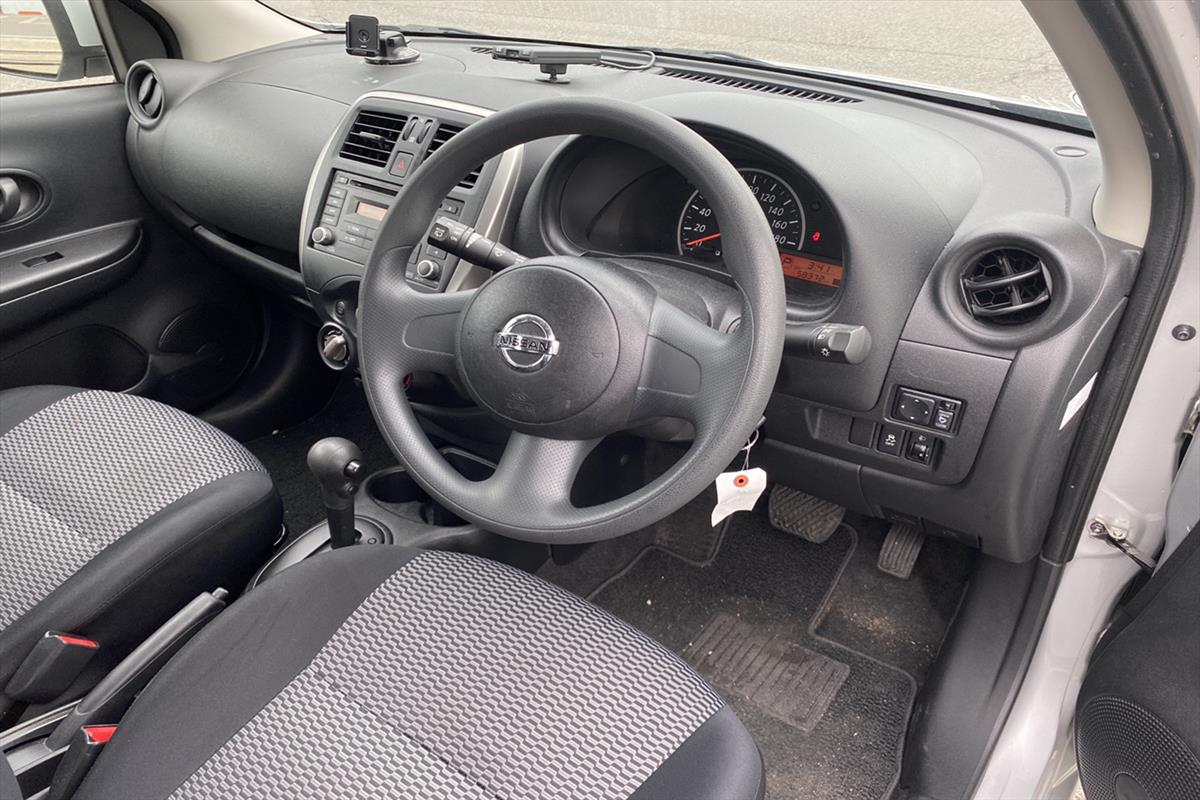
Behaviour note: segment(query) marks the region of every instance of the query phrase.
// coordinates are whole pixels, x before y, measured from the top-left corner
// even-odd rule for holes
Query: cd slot
[[[393,197],[398,195],[398,190],[388,186],[370,183],[354,178],[350,178],[348,182],[349,186],[375,192]]]

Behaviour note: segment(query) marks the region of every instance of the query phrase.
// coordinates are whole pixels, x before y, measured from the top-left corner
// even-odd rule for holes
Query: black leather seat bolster
[[[108,547],[0,634],[0,689],[38,638],[48,630],[65,630],[99,640],[101,649],[77,683],[76,696],[92,684],[145,636],[202,591],[217,588],[217,580],[235,596],[268,555],[279,530],[283,510],[268,474],[248,471],[227,475],[188,494],[159,511]]]
[[[22,796],[20,785],[12,768],[7,759],[0,755],[0,800],[20,800]]]
[[[630,796],[629,800],[749,800],[761,800],[765,792],[764,767],[761,753],[732,710],[726,705],[703,724]]]
[[[226,611],[194,639],[160,673],[126,715],[114,747],[108,747],[95,764],[74,800],[107,800],[114,797],[167,797],[301,672],[361,602],[388,577],[420,552],[397,547],[361,547],[308,559],[264,583]]]

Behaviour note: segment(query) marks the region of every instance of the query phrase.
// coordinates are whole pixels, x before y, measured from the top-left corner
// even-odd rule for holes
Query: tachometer
[[[739,170],[757,199],[769,223],[777,245],[780,249],[800,251],[806,233],[804,211],[796,194],[786,182],[772,173],[756,168],[748,168]],[[680,254],[716,261],[721,255],[721,236],[712,207],[697,190],[689,198],[680,217],[678,241]]]

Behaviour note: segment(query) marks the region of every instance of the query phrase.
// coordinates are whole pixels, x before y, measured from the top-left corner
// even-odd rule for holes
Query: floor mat
[[[875,565],[888,527],[885,522],[873,521],[859,525],[858,543],[814,627],[816,634],[896,666],[908,672],[921,684],[938,653],[946,631],[960,603],[973,552],[951,539],[927,536],[910,578],[902,580],[882,573]]]
[[[786,625],[754,625],[723,612],[716,615],[683,654],[688,661],[719,683],[754,705],[760,712],[808,733],[816,727],[849,674],[848,665],[806,648],[790,639]]]
[[[327,436],[341,436],[354,442],[362,449],[368,473],[396,464],[395,460],[375,424],[362,389],[348,377],[342,381],[326,406],[317,414],[299,425],[246,442],[246,447],[260,459],[272,477],[284,503],[284,519],[292,538],[325,518],[317,483],[307,468],[306,460],[308,449],[318,440]]]
[[[715,557],[707,567],[690,564],[658,548],[650,548],[595,592],[592,599],[688,659],[716,686],[738,714],[763,752],[768,778],[767,800],[791,798],[876,800],[890,795],[896,779],[904,734],[915,691],[915,680],[902,670],[812,634],[810,628],[823,614],[824,601],[855,549],[857,534],[844,524],[821,546],[772,529],[763,513],[735,515]]]

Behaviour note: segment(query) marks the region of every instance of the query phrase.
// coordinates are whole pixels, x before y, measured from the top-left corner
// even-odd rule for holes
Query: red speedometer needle
[[[685,243],[685,246],[690,247],[698,245],[707,241],[715,239],[721,236],[720,232],[702,237]]]

